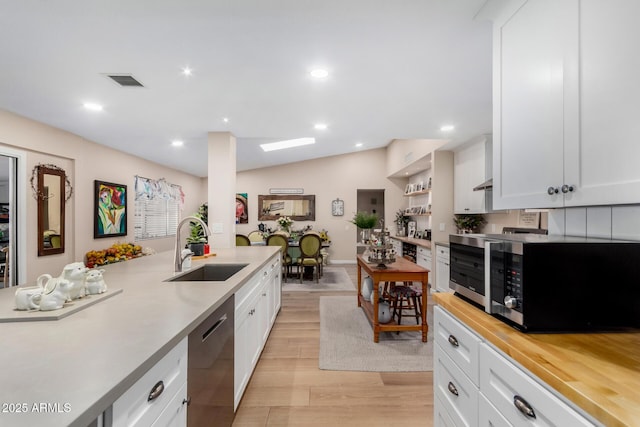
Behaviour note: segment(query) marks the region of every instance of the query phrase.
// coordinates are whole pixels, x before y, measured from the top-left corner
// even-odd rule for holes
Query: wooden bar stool
[[[413,316],[416,320],[416,324],[420,324],[421,320],[421,303],[422,291],[416,289],[411,286],[411,282],[406,282],[402,285],[392,286],[389,291],[392,303],[392,319],[397,319],[397,324],[401,325],[404,310],[412,310],[414,313],[407,316]]]

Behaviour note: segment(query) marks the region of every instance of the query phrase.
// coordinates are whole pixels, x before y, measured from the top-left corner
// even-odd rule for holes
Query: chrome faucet
[[[192,254],[182,257],[180,248],[181,244],[181,229],[185,222],[199,222],[203,229],[205,233],[206,237],[211,236],[211,232],[204,221],[197,217],[193,216],[186,216],[178,225],[176,231],[176,243],[175,247],[174,268],[175,272],[182,272],[182,263],[187,257],[192,256]]]

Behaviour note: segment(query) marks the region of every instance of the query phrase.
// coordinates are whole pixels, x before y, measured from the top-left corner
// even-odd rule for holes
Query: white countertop
[[[0,353],[0,425],[21,426],[87,426],[165,354],[238,289],[277,252],[279,248],[266,246],[222,249],[211,249],[217,256],[192,262],[192,268],[208,263],[248,263],[248,266],[224,282],[163,282],[173,276],[173,251],[166,252],[112,265],[105,266],[104,278],[109,287],[124,289],[121,293],[62,319],[53,321],[0,323],[1,348]],[[0,305],[13,307],[15,288],[0,289]],[[34,412],[43,403],[49,406],[44,412]],[[26,407],[26,413],[15,412]],[[60,272],[49,272],[56,277]]]

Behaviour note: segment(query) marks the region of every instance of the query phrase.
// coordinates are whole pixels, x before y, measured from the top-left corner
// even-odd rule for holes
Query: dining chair
[[[253,230],[255,231],[251,231],[247,236],[251,242],[264,242],[264,237],[262,232],[258,230]]]
[[[251,246],[251,242],[249,238],[247,236],[240,234],[236,234],[236,246]]]
[[[314,234],[306,234],[301,237],[299,241],[300,257],[298,258],[297,265],[298,271],[300,278],[300,283],[302,283],[303,275],[305,267],[313,267],[316,274],[316,283],[319,282],[321,263],[320,250],[322,245],[320,237]]]
[[[267,246],[281,246],[282,261],[282,265],[284,272],[283,277],[283,281],[286,282],[289,274],[291,270],[293,263],[292,259],[288,252],[288,240],[285,236],[278,234],[273,234],[268,237],[266,242]]]

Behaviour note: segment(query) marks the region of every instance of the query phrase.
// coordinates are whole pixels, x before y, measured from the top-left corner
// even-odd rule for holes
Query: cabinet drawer
[[[152,424],[159,416],[174,396],[187,381],[187,368],[188,338],[186,337],[171,350],[119,398],[112,404],[113,426],[147,426]],[[160,395],[149,402],[149,397],[152,390],[161,380],[165,388]]]
[[[440,306],[434,306],[435,341],[470,379],[474,384],[479,385],[479,348],[481,341],[477,336],[446,312]]]
[[[434,399],[434,427],[457,427],[451,416],[447,412],[441,400],[436,396]]]
[[[486,398],[481,392],[479,396],[479,408],[478,427],[512,427],[512,424],[507,421],[498,411]]]
[[[435,397],[439,398],[444,407],[454,421],[456,426],[476,426],[478,415],[478,400],[479,390],[470,380],[455,364],[447,355],[443,350],[441,346],[436,343],[434,346],[434,381]]]
[[[436,254],[437,258],[446,258],[448,261],[450,253],[450,249],[449,248],[444,246],[436,245]]]
[[[480,389],[489,402],[507,419],[515,426],[590,426],[594,425],[576,411],[562,401],[550,391],[546,389],[533,379],[530,374],[517,367],[486,344],[481,344],[480,349]],[[531,411],[529,415],[524,415],[527,410]],[[520,406],[519,410],[516,404]]]
[[[427,248],[421,246],[417,246],[417,251],[418,255],[421,255],[427,257],[431,257],[431,250]]]
[[[152,427],[182,427],[187,425],[187,405],[186,401],[187,397],[187,384],[185,383],[174,396],[153,424]]]

